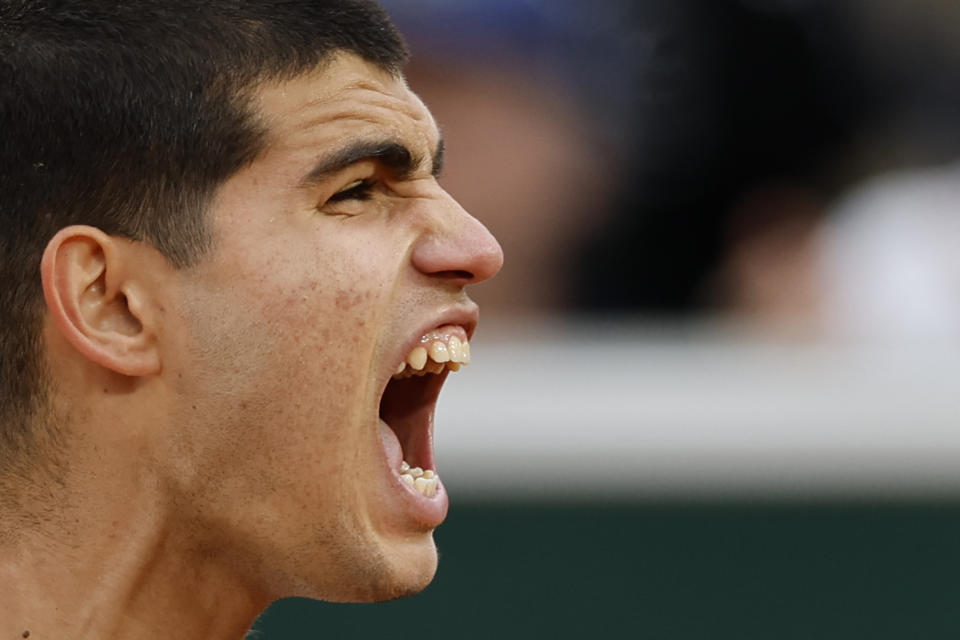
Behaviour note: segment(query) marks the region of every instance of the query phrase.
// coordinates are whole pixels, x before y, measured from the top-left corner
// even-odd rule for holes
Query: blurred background
[[[453,499],[449,520],[436,534],[442,558],[436,582],[418,597],[383,605],[334,605],[288,599],[269,609],[258,624],[259,638],[370,638],[393,632],[427,637],[743,639],[960,638],[960,255],[960,3],[941,0],[383,0],[412,45],[409,82],[431,107],[448,142],[444,185],[500,239],[507,257],[502,273],[473,292],[484,312],[471,367],[450,379],[441,398],[436,433],[440,471]]]

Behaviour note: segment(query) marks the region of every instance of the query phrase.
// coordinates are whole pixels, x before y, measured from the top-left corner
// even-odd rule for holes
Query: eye
[[[367,200],[371,197],[372,191],[374,187],[374,183],[363,180],[356,180],[331,196],[328,201],[331,202],[340,202],[348,200]]]

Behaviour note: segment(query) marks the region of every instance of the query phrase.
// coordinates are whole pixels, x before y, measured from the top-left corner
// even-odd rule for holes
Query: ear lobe
[[[127,250],[126,241],[112,237],[93,227],[76,225],[61,229],[49,242],[42,257],[41,276],[44,295],[53,320],[66,340],[85,358],[105,368],[125,376],[144,376],[160,372],[160,358],[155,335],[141,317],[144,307],[141,288],[132,276],[136,271],[131,263],[135,255]]]

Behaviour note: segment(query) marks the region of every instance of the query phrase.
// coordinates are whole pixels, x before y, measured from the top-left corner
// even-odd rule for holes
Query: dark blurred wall
[[[954,640],[960,633],[955,601],[960,590],[960,508],[955,504],[609,504],[479,504],[455,506],[450,519],[437,533],[441,557],[438,579],[423,594],[392,603],[376,605],[338,605],[299,600],[282,601],[266,612],[252,638],[263,640],[366,639],[395,636],[465,640],[597,639],[706,640]]]

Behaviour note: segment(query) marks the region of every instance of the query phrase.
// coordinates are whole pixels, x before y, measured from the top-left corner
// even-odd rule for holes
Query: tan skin
[[[22,513],[49,507],[41,525],[8,528],[0,538],[0,639],[30,630],[32,638],[156,638],[158,632],[196,638],[241,638],[262,609],[277,598],[296,595],[333,600],[379,600],[416,592],[432,580],[437,560],[430,522],[404,498],[386,461],[377,426],[379,394],[412,340],[439,324],[457,323],[472,331],[476,310],[463,289],[493,276],[502,265],[502,253],[494,238],[438,185],[431,166],[441,141],[431,115],[403,81],[347,54],[315,73],[258,88],[255,107],[269,133],[266,152],[220,187],[209,212],[216,243],[194,268],[175,270],[150,245],[116,238],[84,225],[64,229],[49,243],[41,270],[49,311],[43,335],[58,389],[54,404],[66,416],[64,464],[50,491],[23,492]],[[376,156],[303,180],[332,149],[370,141],[400,143],[418,160],[407,175]],[[363,197],[353,197],[358,179],[367,183]]]

